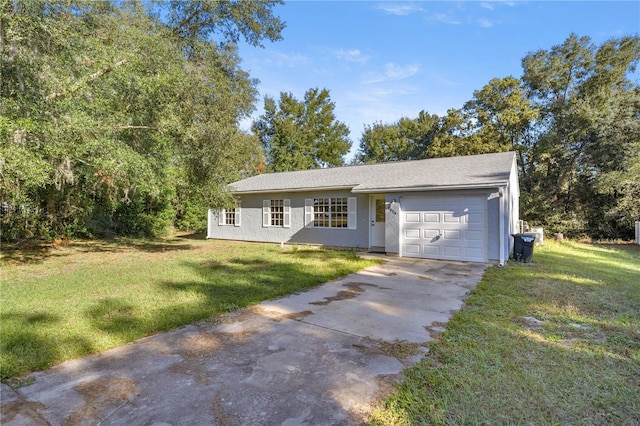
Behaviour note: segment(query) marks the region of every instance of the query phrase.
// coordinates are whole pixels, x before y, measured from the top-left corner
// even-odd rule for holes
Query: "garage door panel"
[[[430,239],[437,238],[440,234],[440,228],[436,229],[424,228],[422,230],[422,237],[425,239],[432,240]]]
[[[483,248],[466,248],[465,251],[465,257],[470,258],[475,258],[482,259],[484,256],[484,252]]]
[[[471,224],[484,225],[484,215],[479,213],[471,212],[466,216],[467,223]]]
[[[456,258],[456,259],[462,256],[462,249],[459,247],[449,246],[445,246],[443,252],[444,256],[452,258]]]
[[[461,232],[457,230],[445,230],[443,233],[443,238],[447,240],[460,240],[461,238]]]
[[[405,229],[405,238],[410,239],[419,239],[420,237],[421,230],[418,228],[416,229]]]
[[[480,196],[458,197],[445,196],[441,197],[423,197],[401,198],[404,222],[400,225],[404,228],[401,234],[406,241],[403,240],[402,255],[412,257],[416,257],[476,261],[486,262],[487,245],[486,222],[486,197]]]
[[[462,216],[449,213],[446,213],[442,216],[444,216],[444,223],[461,223],[461,217]]]
[[[440,214],[438,213],[424,213],[423,216],[423,222],[426,223],[440,223]]]
[[[465,233],[465,240],[469,242],[475,241],[482,242],[484,238],[484,233],[481,231],[467,230]]]
[[[417,213],[405,213],[405,222],[408,223],[420,223],[420,213],[416,212]]]
[[[440,248],[442,247],[430,245],[425,245],[423,248],[422,254],[423,254],[427,257],[433,257],[435,258],[442,257]]]
[[[420,248],[420,244],[406,244],[405,247],[405,254],[408,256],[414,256],[418,257],[421,253]]]

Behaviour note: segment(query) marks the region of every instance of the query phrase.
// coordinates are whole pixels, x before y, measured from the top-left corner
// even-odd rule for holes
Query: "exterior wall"
[[[241,226],[223,225],[218,225],[217,211],[209,211],[208,230],[207,238],[253,241],[261,242],[315,244],[339,247],[362,248],[367,248],[369,243],[369,217],[368,210],[369,196],[364,194],[354,194],[349,191],[320,191],[316,192],[306,192],[246,194],[239,197],[241,204]],[[356,229],[336,228],[305,228],[304,224],[305,216],[305,199],[322,197],[357,197],[357,219]],[[287,228],[283,227],[262,227],[262,213],[263,201],[271,199],[289,199],[291,203],[291,226]]]
[[[385,230],[386,242],[385,249],[387,253],[399,254],[401,208],[400,197],[432,196],[444,196],[485,195],[487,198],[487,254],[488,260],[499,260],[500,254],[500,204],[502,199],[507,198],[503,195],[501,198],[497,189],[492,190],[469,190],[447,191],[415,192],[408,192],[390,193],[386,195],[386,199],[387,205]],[[510,220],[506,218],[505,223],[509,224]],[[395,214],[390,210],[396,210]],[[509,234],[506,235],[511,238]]]

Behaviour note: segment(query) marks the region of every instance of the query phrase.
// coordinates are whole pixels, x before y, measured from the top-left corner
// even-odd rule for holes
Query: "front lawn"
[[[422,424],[509,424],[640,425],[640,247],[629,245],[603,245],[550,242],[535,248],[533,264],[512,264],[505,268],[491,267],[466,302],[466,307],[454,315],[445,332],[432,344],[429,356],[405,372],[407,378],[374,416],[373,424],[413,425]]]
[[[280,247],[275,245],[182,238],[159,240],[122,239],[111,241],[87,241],[33,250],[8,250],[3,246],[0,312],[0,372],[3,381],[74,358],[108,349],[157,332],[169,330],[198,320],[308,288],[376,263],[358,258],[354,252],[325,250],[303,247]]]

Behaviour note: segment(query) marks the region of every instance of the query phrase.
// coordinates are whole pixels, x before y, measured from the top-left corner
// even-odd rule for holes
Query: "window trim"
[[[352,230],[357,229],[357,197],[328,197],[320,196],[318,197],[305,199],[305,207],[304,211],[305,217],[305,228],[324,229],[350,229]],[[333,212],[332,206],[336,204],[332,201],[339,198],[347,198],[347,210],[346,214],[347,218],[347,227],[331,227],[331,217],[337,213],[345,213],[343,212]],[[327,213],[329,216],[329,226],[315,226],[315,200],[324,199],[328,200],[329,211]]]
[[[230,226],[241,227],[241,207],[239,201],[237,207],[234,208],[232,213],[231,209],[228,210],[223,208],[218,210],[218,226]],[[233,223],[228,223],[227,220],[228,216],[226,215],[231,213],[235,214],[234,215]]]
[[[273,198],[275,199],[264,199],[263,202],[262,212],[263,216],[262,225],[263,227],[284,228],[291,228],[291,199]],[[272,210],[272,201],[282,201],[282,225],[274,225],[272,221],[273,221]]]

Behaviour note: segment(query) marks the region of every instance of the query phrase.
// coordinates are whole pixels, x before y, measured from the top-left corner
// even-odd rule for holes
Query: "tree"
[[[523,60],[524,73],[523,79],[531,98],[541,110],[540,134],[535,145],[532,161],[535,184],[532,192],[535,209],[527,211],[532,217],[557,229],[574,235],[584,233],[596,237],[628,236],[631,230],[613,218],[620,210],[618,204],[625,197],[619,191],[598,191],[598,186],[611,188],[612,180],[617,180],[624,187],[624,179],[618,180],[613,176],[623,176],[634,168],[640,109],[637,85],[628,79],[640,59],[640,37],[625,37],[608,41],[598,47],[593,45],[588,37],[578,37],[572,34],[563,44],[527,55]]]
[[[3,208],[2,227],[3,239],[112,234],[155,234],[168,228],[185,199],[198,206],[204,218],[207,206],[215,207],[230,200],[223,187],[243,173],[259,154],[257,141],[238,132],[238,122],[252,112],[256,99],[255,82],[241,69],[234,41],[241,35],[258,44],[263,37],[278,39],[282,26],[270,11],[275,2],[248,1],[224,4],[219,11],[211,9],[213,2],[171,3],[169,16],[151,13],[144,2],[75,1],[13,1],[3,1],[0,11],[0,96],[0,202]],[[180,31],[160,19],[179,19],[189,6],[199,6],[198,19],[191,21],[190,31]],[[215,33],[222,39],[218,44],[207,39]],[[205,8],[210,19],[202,20]],[[183,15],[185,23],[192,16]]]
[[[521,190],[521,217],[544,226],[551,232],[563,232],[570,236],[588,235],[595,238],[627,238],[631,236],[633,220],[637,220],[640,210],[640,145],[640,86],[628,78],[635,72],[640,56],[640,37],[630,36],[609,40],[599,46],[594,45],[589,38],[572,34],[562,44],[528,54],[522,61],[524,73],[521,80],[511,77],[493,79],[480,90],[474,92],[473,98],[460,109],[451,109],[433,125],[422,142],[417,143],[404,126],[412,120],[404,119],[391,125],[376,124],[365,128],[358,155],[359,162],[367,162],[477,154],[513,150],[517,152]]]
[[[236,44],[242,38],[251,45],[257,47],[263,47],[262,40],[267,39],[273,41],[282,40],[281,32],[285,28],[285,24],[272,14],[273,7],[284,3],[284,0],[263,0],[259,1],[237,0],[194,0],[190,1],[178,0],[171,0],[167,2],[160,2],[160,8],[164,9],[168,6],[167,24],[172,30],[174,34],[189,43],[195,40],[207,40],[213,37],[222,37],[224,43]],[[156,11],[159,15],[161,11]]]
[[[330,99],[329,90],[315,88],[307,91],[303,101],[299,101],[290,93],[281,92],[279,102],[268,96],[264,100],[264,113],[253,124],[252,128],[264,147],[268,169],[274,172],[300,170],[343,165],[345,156],[350,149],[349,130],[345,124],[337,120],[334,113],[334,104]]]
[[[484,142],[484,146],[489,148],[490,152],[496,152],[512,150],[517,152],[521,185],[525,191],[530,192],[532,183],[530,172],[531,167],[530,160],[532,147],[530,133],[539,115],[539,109],[530,101],[525,92],[525,88],[519,79],[510,76],[502,79],[494,78],[480,90],[474,92],[473,99],[465,104],[464,109],[472,118],[477,130],[475,136]]]
[[[422,110],[416,119],[402,118],[397,122],[389,125],[377,123],[371,126],[366,126],[361,138],[358,152],[356,156],[356,163],[372,163],[426,158],[427,151],[439,129],[439,119],[437,115],[431,115]]]

